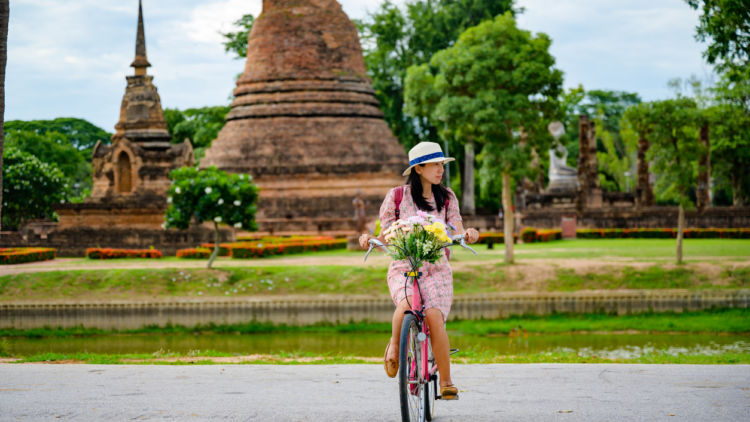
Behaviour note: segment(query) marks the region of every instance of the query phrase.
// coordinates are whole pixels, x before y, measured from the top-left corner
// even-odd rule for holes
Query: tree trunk
[[[743,201],[741,189],[742,189],[741,178],[738,176],[732,176],[731,181],[733,201],[733,207],[739,207],[743,205]]]
[[[677,252],[676,250],[677,258],[677,264],[682,264],[682,259],[683,255],[682,251],[683,241],[683,234],[685,222],[684,219],[684,208],[682,204],[680,204],[678,210],[678,222],[677,245]]]
[[[471,215],[475,215],[474,182],[474,143],[472,139],[464,145],[465,156],[464,159],[464,176],[462,180],[462,204],[461,209],[463,214]]]
[[[698,164],[698,180],[696,194],[697,209],[702,210],[710,206],[710,146],[709,125],[705,124],[700,128],[699,137],[699,142],[705,150],[700,156]]]
[[[507,169],[502,175],[502,191],[503,215],[504,221],[503,221],[505,252],[505,264],[511,264],[514,262],[513,249],[514,219],[512,201],[510,175]]]
[[[2,225],[3,183],[2,171],[3,167],[4,137],[4,118],[5,96],[5,74],[7,58],[7,44],[8,32],[9,10],[9,0],[0,0],[0,226]]]
[[[211,256],[210,257],[208,263],[207,268],[211,268],[213,262],[218,255],[219,251],[220,234],[219,231],[218,223],[214,222],[215,232],[215,236],[214,249]]]
[[[650,184],[649,164],[646,158],[646,155],[650,145],[648,141],[645,137],[641,136],[638,141],[637,164],[636,204],[640,207],[653,206],[653,191]]]

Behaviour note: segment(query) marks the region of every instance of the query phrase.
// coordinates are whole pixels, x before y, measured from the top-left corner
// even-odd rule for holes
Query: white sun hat
[[[456,160],[453,158],[445,157],[438,143],[431,142],[420,142],[409,151],[409,167],[401,175],[406,176],[410,174],[411,170],[415,165],[422,164],[439,162],[444,163],[450,162]]]

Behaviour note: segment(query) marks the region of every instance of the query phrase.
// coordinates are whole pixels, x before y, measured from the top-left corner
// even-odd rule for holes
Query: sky
[[[85,119],[111,132],[119,116],[120,104],[134,55],[137,18],[137,0],[16,0],[11,3],[9,27],[5,120],[51,119],[58,117],[76,117]],[[567,89],[582,84],[585,89],[619,90],[638,93],[644,100],[664,99],[673,95],[666,85],[674,77],[687,78],[694,75],[703,80],[711,80],[711,67],[704,63],[701,54],[705,47],[693,38],[699,15],[682,0],[517,0],[516,4],[525,10],[518,17],[518,27],[535,32],[544,32],[552,38],[551,54],[556,58],[556,66],[564,72],[564,84]],[[246,13],[258,16],[262,7],[262,0],[143,0],[147,53],[163,107],[184,108],[227,104],[234,85],[235,76],[243,70],[245,63],[224,52],[221,33],[234,30],[232,23]],[[377,8],[380,0],[339,0],[350,18],[364,19]],[[393,0],[398,6],[406,0]]]

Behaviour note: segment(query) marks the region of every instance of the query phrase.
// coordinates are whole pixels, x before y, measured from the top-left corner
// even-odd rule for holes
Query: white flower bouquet
[[[435,263],[443,256],[443,246],[451,241],[444,223],[431,215],[419,210],[417,215],[404,219],[399,219],[383,232],[385,242],[396,246],[393,256],[395,260],[407,259],[420,265],[424,262]]]

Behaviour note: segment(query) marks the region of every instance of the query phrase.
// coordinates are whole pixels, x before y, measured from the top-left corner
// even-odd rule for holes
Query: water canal
[[[209,350],[238,355],[290,353],[291,352],[321,355],[374,357],[381,356],[389,335],[384,333],[304,333],[241,334],[185,334],[121,334],[77,337],[5,338],[5,344],[14,356],[27,356],[47,352],[68,354],[84,352],[102,354],[120,354],[166,352],[177,352],[183,354],[198,350],[205,351]],[[489,336],[465,335],[451,333],[451,345],[465,351],[506,355],[570,352],[585,356],[596,356],[604,358],[632,359],[648,353],[665,353],[670,355],[691,354],[712,355],[726,353],[750,353],[750,334],[668,334],[662,333],[610,334],[575,333],[555,334],[534,334],[511,337],[507,335]]]

